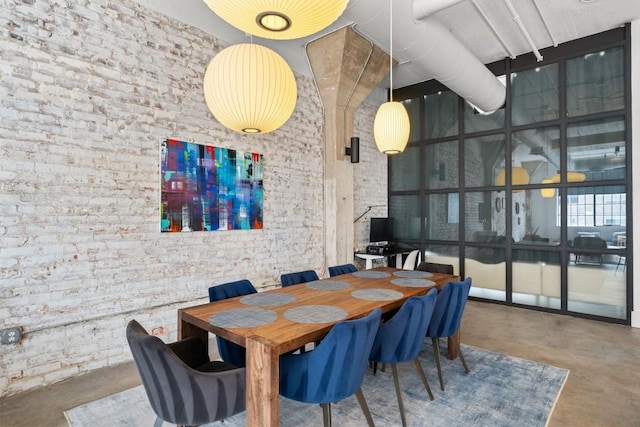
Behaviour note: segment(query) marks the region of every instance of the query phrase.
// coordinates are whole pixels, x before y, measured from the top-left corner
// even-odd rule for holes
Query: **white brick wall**
[[[176,339],[176,309],[205,301],[208,285],[247,277],[258,287],[274,286],[283,272],[312,268],[318,270],[323,265],[322,182],[322,109],[312,79],[297,75],[298,102],[292,118],[279,130],[263,136],[243,136],[223,128],[212,117],[204,103],[202,80],[208,62],[222,46],[217,39],[146,9],[131,0],[80,0],[72,2],[0,0],[0,262],[0,327],[21,326],[26,334],[20,345],[0,346],[0,396],[13,394],[131,359],[124,337],[125,324],[135,316],[146,328],[164,327],[163,340]],[[264,230],[182,233],[158,233],[159,182],[158,143],[164,136],[264,154]],[[371,132],[375,107],[365,106],[356,113],[355,131],[361,138],[361,162],[356,167],[356,214],[369,204],[386,203],[386,157],[376,152]],[[357,243],[363,231],[356,228]]]

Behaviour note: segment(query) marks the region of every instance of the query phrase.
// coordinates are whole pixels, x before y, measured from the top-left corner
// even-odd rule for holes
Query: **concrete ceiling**
[[[640,18],[640,0],[511,0],[460,0],[458,3],[437,12],[425,19],[438,21],[482,63],[488,63],[508,57],[514,57],[534,51],[515,21],[519,19],[529,34],[534,47],[539,50],[565,42],[615,28]],[[281,54],[296,72],[306,75],[311,75],[304,48],[307,42],[346,25],[350,25],[385,51],[389,52],[389,0],[350,0],[344,13],[336,22],[326,29],[307,38],[282,41],[267,40],[254,37],[254,42],[265,45]],[[393,54],[399,64],[394,70],[394,88],[402,87],[434,78],[416,57],[415,45],[420,45],[420,26],[425,24],[425,20],[417,21],[410,16],[411,0],[396,0],[393,4]],[[141,4],[207,32],[231,44],[249,41],[245,34],[226,23],[211,11],[202,0],[136,0]],[[510,10],[507,3],[511,3],[514,9]],[[388,80],[381,84],[388,86]]]

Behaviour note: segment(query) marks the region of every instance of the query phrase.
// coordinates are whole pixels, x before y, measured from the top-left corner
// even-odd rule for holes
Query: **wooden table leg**
[[[208,332],[182,319],[182,311],[180,308],[178,311],[177,330],[177,334],[179,340],[190,337],[197,337],[208,347]]]
[[[448,338],[447,353],[447,358],[451,360],[455,360],[458,356],[457,351],[457,347],[452,343],[452,339],[456,341],[459,346],[460,342],[460,330],[458,329],[455,334]]]
[[[279,427],[279,356],[275,346],[270,342],[257,337],[248,337],[246,343],[246,425],[250,427],[257,426],[266,426]]]

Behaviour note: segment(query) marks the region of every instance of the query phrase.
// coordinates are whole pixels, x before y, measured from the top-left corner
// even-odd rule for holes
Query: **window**
[[[504,107],[489,115],[482,115],[461,98],[434,80],[398,90],[410,113],[413,134],[406,152],[389,160],[389,216],[396,218],[397,240],[422,248],[427,261],[454,264],[462,277],[473,276],[474,283],[469,296],[581,315],[603,317],[629,323],[628,295],[633,279],[620,261],[626,256],[626,246],[618,244],[621,238],[626,242],[626,229],[632,225],[631,196],[628,190],[631,174],[630,82],[630,25],[597,36],[560,45],[540,63],[532,56],[494,62],[487,67],[495,74],[504,77],[507,98]],[[574,247],[576,237],[597,237],[593,239],[579,239]]]
[[[567,223],[568,227],[603,226],[626,226],[626,193],[609,193],[605,194],[597,193],[568,195],[567,202]],[[561,225],[560,206],[560,199],[558,196],[557,201],[557,226]]]

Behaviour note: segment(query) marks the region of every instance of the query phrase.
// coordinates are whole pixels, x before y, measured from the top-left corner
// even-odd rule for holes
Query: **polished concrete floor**
[[[463,320],[462,343],[568,369],[570,374],[550,419],[549,426],[640,426],[640,329],[490,304],[469,301]],[[137,373],[131,362],[117,367],[108,368],[51,386],[0,400],[0,425],[16,427],[27,426],[67,427],[63,411],[78,405],[95,400],[139,384]]]

